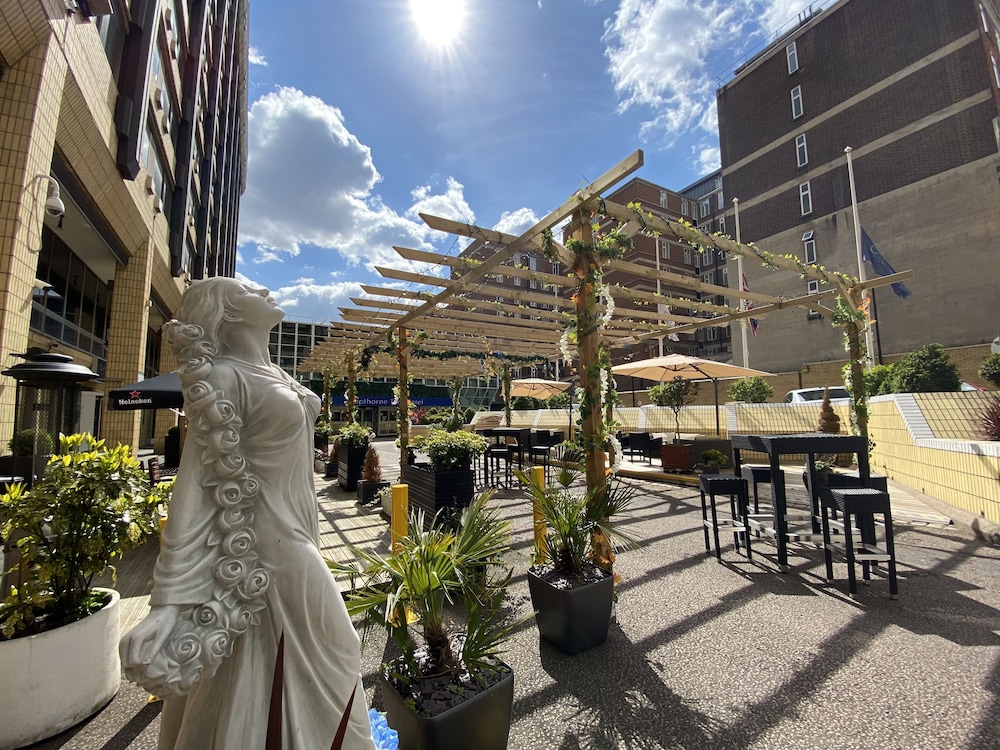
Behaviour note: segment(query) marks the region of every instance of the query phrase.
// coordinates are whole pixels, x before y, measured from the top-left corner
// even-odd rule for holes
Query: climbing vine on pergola
[[[908,271],[862,283],[853,277],[789,255],[775,255],[720,235],[708,235],[685,221],[668,220],[632,204],[623,206],[601,195],[643,165],[642,151],[635,152],[518,236],[425,214],[420,217],[433,229],[480,240],[491,254],[484,258],[453,257],[401,247],[394,248],[405,260],[432,264],[450,271],[448,278],[385,267],[375,267],[386,279],[441,289],[437,292],[362,286],[369,297],[351,299],[356,308],[341,308],[345,339],[354,347],[325,343],[318,347],[317,370],[322,370],[338,357],[358,356],[367,349],[377,351],[396,335],[396,370],[404,389],[409,359],[417,352],[446,361],[464,356],[486,368],[484,354],[493,354],[494,372],[503,373],[511,363],[578,358],[582,393],[580,442],[585,452],[587,489],[599,494],[607,490],[605,450],[609,435],[606,413],[609,343],[620,346],[760,316],[786,308],[807,308],[826,316],[844,329],[849,355],[857,431],[867,436],[867,413],[863,391],[861,331],[870,323],[862,291],[911,278]],[[758,262],[767,267],[788,270],[828,286],[825,290],[792,299],[710,284],[701,279],[624,260],[635,234],[664,237],[689,244],[702,252],[708,247]],[[610,270],[663,282],[673,289],[752,301],[754,310],[604,284],[603,275]],[[521,251],[540,252],[566,269],[566,274],[538,272],[511,261]],[[495,282],[499,275],[532,281],[532,288],[554,290],[554,294],[512,290]],[[568,219],[570,239],[563,245],[554,238],[552,229]],[[704,317],[671,312],[674,308],[709,314]],[[421,329],[415,341],[406,341],[407,329]],[[627,308],[615,304],[615,296],[634,304]],[[835,310],[819,303],[836,297]]]

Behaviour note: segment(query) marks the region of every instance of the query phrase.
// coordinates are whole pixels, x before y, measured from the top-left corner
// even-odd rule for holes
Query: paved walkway
[[[511,750],[557,750],[631,748],[740,749],[745,748],[992,749],[1000,736],[1000,549],[979,542],[967,525],[901,519],[896,487],[892,487],[900,581],[900,599],[889,600],[886,581],[878,576],[853,599],[848,596],[845,565],[835,565],[836,581],[825,581],[821,552],[811,545],[791,545],[790,573],[777,573],[773,545],[758,543],[752,564],[726,544],[721,564],[704,551],[696,490],[690,487],[647,480],[635,480],[640,492],[624,524],[645,542],[642,550],[620,554],[617,616],[605,645],[571,658],[540,642],[532,622],[515,631],[506,657],[516,674]],[[155,747],[159,707],[134,686],[125,684],[119,694],[95,719],[36,748],[77,750]],[[351,496],[317,475],[324,550],[339,555],[347,542],[386,547],[389,530],[377,511],[359,508]],[[525,574],[532,544],[530,506],[522,493],[508,489],[494,498],[513,522],[515,535],[509,559],[515,571],[506,608],[513,617],[530,611]],[[363,650],[363,676],[369,705],[382,705],[373,680],[380,663],[393,651],[384,637],[373,637]],[[143,580],[140,564],[122,567],[123,591],[141,611]],[[382,465],[392,467],[390,443],[379,446],[391,458]]]

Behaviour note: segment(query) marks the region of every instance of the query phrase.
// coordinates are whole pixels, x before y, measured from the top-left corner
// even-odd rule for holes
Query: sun
[[[418,32],[425,42],[434,47],[443,48],[453,45],[463,30],[466,6],[465,0],[410,0],[410,14]]]

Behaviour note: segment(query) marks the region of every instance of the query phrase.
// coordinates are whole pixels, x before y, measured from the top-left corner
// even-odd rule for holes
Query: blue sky
[[[338,308],[361,294],[360,285],[399,286],[372,271],[374,265],[393,266],[446,277],[446,270],[405,262],[391,249],[395,245],[457,255],[462,246],[458,238],[429,230],[417,215],[426,212],[518,234],[637,148],[645,150],[645,164],[636,175],[678,191],[718,166],[715,95],[720,76],[801,11],[809,0],[282,0],[251,3],[250,33],[248,185],[241,203],[238,275],[270,288],[290,318],[319,323],[339,319]]]

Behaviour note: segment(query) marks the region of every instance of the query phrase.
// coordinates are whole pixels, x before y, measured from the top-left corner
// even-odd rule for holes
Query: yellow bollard
[[[537,500],[533,500],[533,521],[535,552],[535,564],[541,564],[547,562],[547,555],[545,549],[546,525],[539,508]],[[532,470],[535,480],[541,487],[545,487],[545,466],[533,466]]]
[[[397,552],[399,540],[407,534],[408,502],[408,484],[396,484],[391,487],[392,497],[391,528],[391,548],[393,552]]]

